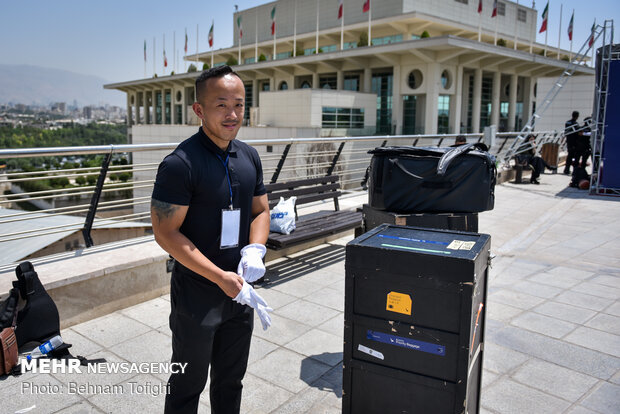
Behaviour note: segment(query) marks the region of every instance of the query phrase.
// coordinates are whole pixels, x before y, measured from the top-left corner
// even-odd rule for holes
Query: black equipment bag
[[[473,213],[492,210],[494,206],[494,189],[496,182],[496,169],[495,158],[487,152],[485,144],[467,144],[456,147],[443,148],[437,147],[412,147],[408,146],[386,147],[379,147],[368,152],[372,155],[369,174],[369,205],[376,209],[400,213]]]
[[[19,264],[16,268],[17,281],[13,281],[13,287],[17,289],[22,300],[25,301],[25,305],[19,309],[17,319],[17,324],[15,332],[20,350],[27,344],[33,342],[37,342],[42,343],[57,335],[60,335],[60,324],[59,313],[56,305],[43,286],[33,266],[30,262],[27,261]]]

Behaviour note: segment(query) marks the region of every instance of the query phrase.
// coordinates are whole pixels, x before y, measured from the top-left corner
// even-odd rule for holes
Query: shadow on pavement
[[[345,250],[344,246],[336,245],[330,245],[325,247],[302,255],[287,259],[275,264],[268,266],[265,276],[265,280],[260,287],[267,288],[278,285],[287,281],[306,275],[344,260],[345,256]]]
[[[324,353],[307,357],[302,360],[300,374],[300,378],[310,386],[322,391],[332,391],[338,398],[342,398],[342,359],[343,353],[341,352],[336,353],[324,352]],[[323,361],[330,360],[340,360],[333,368],[326,372],[317,379],[316,376],[316,368],[317,360]]]
[[[620,197],[611,195],[591,195],[588,190],[583,190],[567,186],[567,187],[555,194],[558,197],[564,198],[579,199],[593,199],[598,200],[613,201],[617,202],[620,201]]]

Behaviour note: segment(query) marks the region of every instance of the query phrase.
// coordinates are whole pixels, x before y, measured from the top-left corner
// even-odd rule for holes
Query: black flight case
[[[477,233],[418,228],[383,224],[348,243],[346,247],[345,315],[343,393],[343,413],[478,413],[479,407],[484,341],[486,293],[490,252],[490,236]]]

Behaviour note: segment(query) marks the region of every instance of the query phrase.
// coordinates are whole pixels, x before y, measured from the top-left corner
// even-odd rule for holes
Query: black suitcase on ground
[[[483,144],[468,144],[457,147],[442,148],[436,147],[379,147],[368,152],[372,155],[369,174],[369,205],[376,209],[400,213],[426,213],[457,212],[472,213],[492,210],[494,206],[494,189],[496,181],[496,169],[495,158],[483,149]]]

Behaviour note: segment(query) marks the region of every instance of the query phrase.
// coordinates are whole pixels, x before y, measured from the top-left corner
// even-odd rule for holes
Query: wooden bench
[[[277,250],[360,227],[362,226],[362,213],[357,211],[341,211],[339,207],[338,198],[341,194],[338,175],[331,175],[323,177],[290,181],[265,185],[268,197],[270,210],[278,203],[281,197],[288,198],[292,196],[297,196],[295,208],[296,228],[291,234],[287,235],[271,232],[267,242],[267,247],[273,250]],[[327,199],[333,199],[334,211],[324,210],[298,217],[297,206]]]
[[[515,179],[514,183],[519,184],[523,183],[523,171],[531,171],[532,167],[528,164],[519,163],[515,158],[515,166],[514,164],[513,168],[515,171]]]

